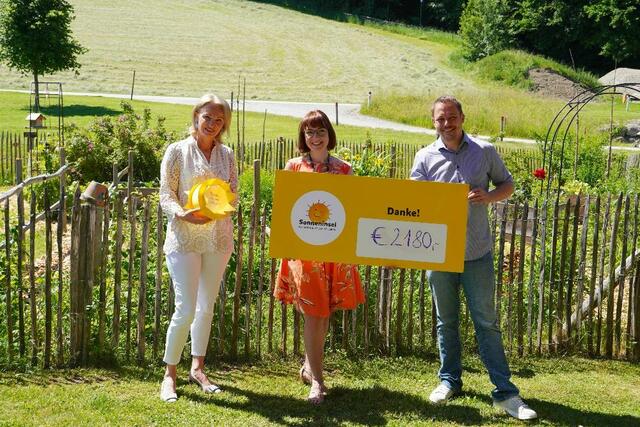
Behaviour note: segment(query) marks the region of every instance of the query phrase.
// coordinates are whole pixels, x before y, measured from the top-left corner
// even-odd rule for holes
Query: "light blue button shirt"
[[[450,151],[439,138],[433,143],[417,152],[414,161],[410,176],[412,180],[433,181],[451,183],[465,183],[469,185],[470,189],[479,188],[489,191],[489,182],[496,186],[506,182],[512,182],[513,178],[492,144],[482,141],[474,140],[465,133],[458,152]],[[466,239],[465,261],[475,260],[487,254],[493,247],[493,238],[489,228],[488,211],[486,205],[469,204]]]

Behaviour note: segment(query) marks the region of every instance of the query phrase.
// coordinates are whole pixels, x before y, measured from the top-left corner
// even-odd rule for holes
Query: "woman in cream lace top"
[[[203,371],[205,355],[212,323],[214,305],[220,286],[223,273],[233,249],[233,225],[230,217],[212,221],[184,208],[189,190],[193,185],[212,178],[218,178],[228,182],[233,192],[237,193],[237,173],[233,151],[221,143],[221,137],[228,128],[231,120],[231,111],[226,101],[214,95],[204,95],[193,108],[191,134],[187,139],[168,145],[161,166],[160,199],[161,206],[168,219],[166,238],[164,248],[168,269],[172,279],[175,293],[175,310],[168,328],[164,358],[166,369],[160,392],[162,400],[170,402],[176,400],[176,368],[189,333],[191,337],[192,366],[189,375],[189,380],[197,384],[205,392],[219,392],[220,388],[211,383]]]

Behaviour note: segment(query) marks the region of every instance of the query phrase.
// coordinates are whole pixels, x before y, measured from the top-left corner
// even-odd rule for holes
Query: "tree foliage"
[[[465,56],[471,60],[477,60],[496,53],[512,46],[513,44],[507,25],[508,11],[508,6],[506,0],[469,0],[460,20],[460,34],[463,40],[465,51]]]
[[[639,62],[640,50],[640,38],[637,33],[640,29],[640,0],[602,0],[585,6],[586,15],[592,20],[595,25],[594,37],[600,41],[600,55],[619,61],[634,57]]]
[[[38,76],[59,71],[71,69],[77,71],[80,67],[77,57],[86,51],[77,40],[73,38],[70,25],[74,18],[73,7],[65,0],[0,0],[0,61],[5,62],[8,66],[26,74],[33,74],[34,82],[38,83]]]

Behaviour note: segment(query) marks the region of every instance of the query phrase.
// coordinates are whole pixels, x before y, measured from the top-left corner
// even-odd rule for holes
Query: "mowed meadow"
[[[75,36],[89,51],[79,59],[82,65],[78,76],[68,72],[47,76],[42,80],[64,81],[64,91],[127,93],[131,90],[132,74],[136,71],[135,91],[142,94],[155,95],[196,96],[210,90],[228,96],[233,91],[237,91],[238,77],[247,78],[246,98],[296,101],[365,102],[368,90],[376,93],[386,90],[414,93],[425,87],[459,88],[467,83],[461,75],[443,66],[442,44],[401,36],[390,36],[376,30],[351,24],[337,22],[266,4],[242,1],[181,0],[173,1],[151,0],[140,1],[120,0],[101,2],[90,0],[71,0],[77,16],[72,25]],[[0,88],[27,88],[31,79],[0,66]]]

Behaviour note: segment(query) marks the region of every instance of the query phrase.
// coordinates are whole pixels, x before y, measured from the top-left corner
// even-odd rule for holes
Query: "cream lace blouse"
[[[165,254],[177,252],[184,253],[188,252],[203,253],[207,252],[230,253],[233,249],[233,225],[230,217],[212,221],[202,225],[192,224],[175,217],[175,214],[185,212],[182,206],[186,204],[189,190],[193,185],[208,179],[215,178],[223,179],[229,183],[233,192],[237,194],[237,172],[234,155],[232,149],[222,144],[216,144],[212,150],[209,162],[198,147],[196,141],[192,136],[169,145],[164,155],[161,165],[160,190],[160,204],[168,219],[166,238],[164,244],[164,250]]]

